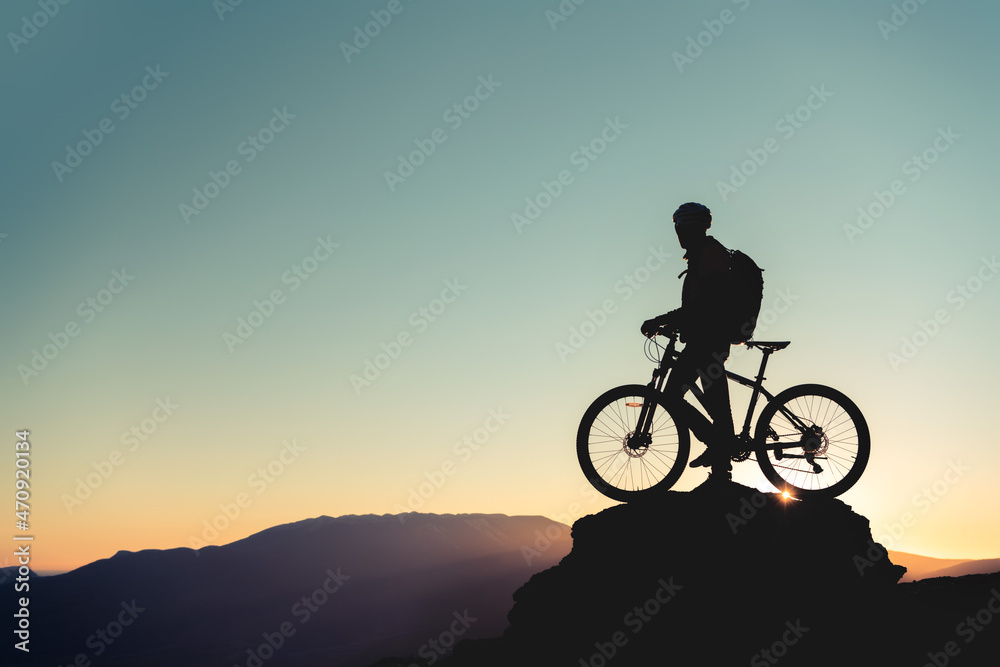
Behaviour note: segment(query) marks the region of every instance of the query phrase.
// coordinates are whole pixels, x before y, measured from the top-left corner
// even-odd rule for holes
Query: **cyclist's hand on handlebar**
[[[670,320],[667,315],[661,315],[661,316],[645,321],[642,325],[640,330],[643,335],[650,338],[662,332],[661,330],[669,326]]]
[[[679,308],[665,314],[649,320],[645,321],[641,327],[641,333],[645,336],[651,338],[657,335],[671,335],[679,333],[681,317]]]

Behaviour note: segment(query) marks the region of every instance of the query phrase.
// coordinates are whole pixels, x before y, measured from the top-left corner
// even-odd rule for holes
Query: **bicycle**
[[[870,432],[858,405],[836,389],[818,384],[799,384],[773,395],[763,387],[764,373],[770,355],[788,346],[790,341],[769,342],[748,341],[745,346],[762,350],[761,365],[753,380],[726,370],[727,379],[753,389],[741,433],[737,437],[741,447],[730,456],[734,462],[745,461],[753,455],[766,479],[781,492],[797,497],[837,497],[856,483],[865,469],[870,453]],[[690,448],[690,431],[672,415],[662,390],[676,356],[677,332],[659,332],[670,339],[665,349],[650,336],[646,349],[647,358],[657,363],[649,385],[624,385],[609,390],[596,399],[585,412],[577,433],[577,454],[582,471],[596,489],[613,500],[631,501],[671,488],[684,472]],[[761,395],[767,398],[751,438],[750,433],[756,404]],[[695,386],[690,392],[703,403],[701,391]],[[650,352],[651,344],[663,354]]]

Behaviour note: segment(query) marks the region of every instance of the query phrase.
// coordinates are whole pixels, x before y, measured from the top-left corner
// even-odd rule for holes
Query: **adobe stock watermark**
[[[72,494],[64,493],[60,497],[67,512],[71,514],[77,509],[111,478],[116,471],[126,461],[126,456],[121,449],[114,449],[105,458],[91,462],[92,471],[81,477],[76,477],[76,486]],[[119,441],[129,452],[136,452],[180,406],[172,401],[169,396],[164,399],[157,398],[151,414],[121,433]]]
[[[432,665],[440,659],[450,654],[455,644],[469,629],[478,618],[471,616],[467,608],[462,612],[454,611],[452,615],[453,619],[445,630],[423,644],[417,651],[417,655],[427,661],[426,665]],[[410,667],[422,667],[412,662]]]
[[[236,154],[243,157],[243,164],[237,159],[229,159],[221,170],[208,172],[208,180],[201,186],[192,188],[193,195],[190,204],[182,201],[178,207],[181,217],[186,225],[190,224],[193,217],[200,215],[231,183],[234,177],[242,173],[243,165],[248,164],[259,156],[274,141],[278,134],[283,132],[297,116],[288,112],[286,106],[279,110],[274,106],[270,119],[259,129],[250,134],[235,147]]]
[[[753,332],[753,339],[760,339],[779,320],[781,315],[786,314],[794,303],[799,300],[800,296],[794,294],[790,288],[776,290],[773,300],[769,302],[766,296],[762,302],[762,306],[758,314]],[[731,351],[730,359],[735,359],[750,350],[741,344]]]
[[[372,20],[360,25],[356,25],[353,30],[353,38],[351,42],[341,41],[339,46],[348,64],[365,49],[392,23],[393,19],[404,11],[406,5],[400,0],[389,0],[384,9],[370,10]],[[407,0],[408,4],[413,0]]]
[[[558,513],[551,519],[564,525],[566,527],[550,526],[543,531],[537,528],[534,533],[534,540],[531,545],[523,544],[520,550],[527,566],[531,566],[533,561],[551,548],[555,541],[562,538],[566,533],[568,528],[571,533],[573,523],[582,516],[582,505],[578,502],[573,500],[568,506],[565,512]],[[596,490],[588,483],[580,486],[579,492],[591,505],[599,499]]]
[[[290,607],[289,615],[298,621],[299,628],[290,620],[283,621],[272,631],[264,631],[261,635],[262,642],[256,646],[245,649],[246,660],[242,663],[247,667],[261,667],[276,654],[297,631],[303,625],[307,623],[330,602],[332,596],[338,592],[351,577],[341,572],[339,565],[335,571],[329,568],[325,572],[326,577],[323,582],[308,594],[303,596]]]
[[[20,30],[16,33],[11,30],[6,34],[15,54],[18,54],[20,49],[38,34],[39,30],[43,29],[61,11],[61,7],[69,4],[70,0],[38,0],[36,4],[42,10],[22,17]]]
[[[776,295],[769,305],[766,296],[759,312],[751,340],[761,339],[772,326],[779,320],[780,316],[788,312],[793,304],[801,298],[792,292],[790,288],[776,290]],[[751,351],[743,344],[731,346],[728,359],[721,359],[719,353],[714,353],[715,362],[709,365],[701,379],[703,389],[707,389],[710,384],[724,376],[726,361],[735,361]],[[700,391],[696,386],[692,390]]]
[[[730,195],[735,194],[741,188],[780,150],[781,144],[778,138],[770,137],[763,142],[761,147],[746,149],[749,158],[738,164],[731,165],[729,178],[725,181],[720,180],[715,183],[723,202],[727,201]],[[825,83],[817,88],[814,84],[810,89],[810,93],[803,104],[780,117],[775,123],[774,127],[783,141],[788,142],[811,120],[816,112],[823,108],[834,94],[826,89]]]
[[[865,553],[856,555],[851,559],[860,576],[864,576],[866,570],[888,555],[887,551],[895,546],[897,540],[901,539],[909,529],[915,526],[921,516],[925,515],[946,496],[949,492],[972,468],[958,460],[949,460],[947,469],[939,478],[924,486],[911,497],[911,504],[917,513],[908,510],[903,512],[896,521],[891,522],[885,526],[885,530],[868,542],[868,547]]]
[[[380,346],[382,351],[376,354],[373,359],[365,358],[361,374],[353,374],[348,378],[356,395],[360,395],[362,389],[370,386],[376,380],[402,355],[403,351],[414,343],[416,336],[426,331],[432,323],[439,319],[468,287],[459,281],[459,277],[452,280],[445,280],[440,295],[411,313],[407,320],[413,331],[403,329],[387,343],[382,342]]]
[[[225,21],[226,15],[235,11],[243,2],[243,0],[213,0],[212,5],[221,23]]]
[[[461,464],[468,462],[476,452],[480,451],[511,417],[501,406],[495,409],[490,408],[483,424],[453,443],[451,451],[457,459],[447,458],[437,468],[424,473],[425,480],[414,487],[409,487],[405,507],[398,503],[394,505],[394,510],[400,514],[399,519],[400,523],[405,523],[404,513],[417,511],[445,485],[448,479],[457,472]]]
[[[83,329],[77,320],[71,319],[54,333],[50,331],[47,335],[49,342],[45,343],[40,348],[33,348],[30,353],[31,358],[28,364],[19,364],[16,369],[24,385],[28,386],[30,379],[39,376],[69,345],[72,339],[80,335]],[[89,296],[79,303],[75,312],[82,320],[83,325],[91,324],[116,298],[136,278],[124,267],[120,270],[111,270],[112,277],[108,282],[106,288],[99,289],[93,296]]]
[[[541,180],[542,190],[524,199],[525,208],[510,215],[511,222],[518,234],[522,234],[523,228],[532,224],[561,196],[566,188],[575,182],[574,173],[568,169],[560,170],[553,181]],[[598,135],[585,144],[581,144],[569,157],[570,164],[576,167],[576,173],[582,173],[619,138],[628,125],[621,122],[619,116],[605,119],[604,126]]]
[[[571,525],[566,525],[550,524],[543,530],[537,528],[534,532],[534,540],[531,545],[523,544],[520,549],[522,557],[524,558],[527,566],[530,566],[535,559],[540,557],[552,547],[554,543],[568,536],[571,532]]]
[[[81,133],[83,138],[75,144],[65,146],[66,153],[63,162],[56,160],[52,161],[51,166],[58,182],[62,183],[66,175],[70,174],[83,163],[84,159],[93,153],[113,131],[117,130],[113,116],[106,116],[96,123],[94,128],[85,128]],[[154,67],[149,65],[145,69],[146,73],[138,84],[128,91],[115,98],[110,106],[110,111],[117,119],[119,123],[125,121],[139,106],[147,98],[148,94],[157,89],[171,73],[161,71],[159,63]]]
[[[68,667],[72,667],[90,664],[91,657],[97,658],[103,655],[135,622],[146,609],[137,605],[136,600],[132,598],[130,602],[121,601],[120,605],[121,609],[113,619],[89,635],[85,641],[85,645],[90,651],[78,653]],[[63,667],[61,664],[56,667]]]
[[[203,521],[203,527],[199,535],[189,535],[189,547],[196,550],[213,543],[224,532],[235,523],[245,510],[253,504],[254,498],[260,496],[284,474],[291,465],[295,463],[307,448],[298,444],[294,438],[289,441],[285,439],[278,454],[265,465],[259,467],[247,477],[246,485],[255,493],[240,492],[231,501],[218,504],[219,511],[211,518]]]
[[[904,0],[899,4],[892,4],[892,10],[887,20],[881,18],[875,23],[883,37],[884,41],[889,41],[890,35],[898,30],[910,20],[920,9],[922,5],[926,4],[930,0]]]
[[[608,641],[598,641],[594,643],[596,651],[588,657],[579,659],[579,667],[603,667],[623,648],[628,644],[629,640],[643,630],[663,608],[667,604],[673,599],[683,586],[674,582],[672,577],[665,581],[662,577],[657,582],[659,586],[651,597],[641,604],[636,606],[624,615],[622,624],[631,631],[631,637],[623,630],[614,631]]]
[[[558,25],[565,22],[574,14],[579,6],[584,4],[587,0],[561,0],[556,7],[545,11],[544,16],[550,26],[552,31],[556,31]]]
[[[970,277],[963,282],[955,285],[946,295],[945,300],[952,308],[938,308],[929,319],[918,321],[916,330],[901,339],[901,344],[898,350],[887,353],[887,361],[894,372],[898,372],[900,367],[909,363],[935,338],[952,319],[952,314],[963,309],[1000,271],[1000,265],[995,254],[991,258],[982,257],[979,267]]]
[[[740,498],[739,507],[736,513],[732,512],[727,513],[725,517],[728,525],[733,535],[737,534],[740,528],[748,524],[768,503],[768,499],[766,495],[760,491],[756,491],[748,498],[744,496]]]
[[[687,43],[684,53],[673,51],[672,58],[680,73],[684,72],[684,67],[691,65],[723,34],[726,26],[734,23],[738,15],[732,9],[722,9],[717,19],[701,21],[706,30],[700,31],[695,37],[687,36]],[[751,5],[751,0],[731,0],[732,3],[739,6],[740,11],[744,11]]]
[[[856,238],[867,232],[907,191],[907,184],[901,179],[897,178],[892,181],[886,190],[874,190],[874,200],[865,206],[858,207],[857,211],[858,215],[855,224],[846,223],[843,228],[848,241],[853,244]],[[908,176],[909,183],[915,183],[937,162],[941,155],[949,150],[961,136],[953,131],[951,125],[946,129],[941,127],[937,128],[937,135],[931,144],[919,153],[915,154],[901,166],[902,174]]]
[[[968,645],[993,622],[995,616],[1000,615],[1000,592],[997,588],[993,588],[984,606],[975,613],[968,615],[956,625],[955,633]],[[933,651],[927,653],[928,660],[923,667],[946,667],[953,658],[959,655],[962,647],[955,641],[951,640],[946,642],[941,651]]]
[[[464,523],[474,528],[482,534],[507,545],[511,545],[514,543],[509,536],[490,521],[489,517],[479,517],[477,518],[464,518]]]
[[[222,338],[230,354],[233,354],[238,346],[244,343],[268,320],[274,315],[278,307],[284,304],[288,296],[282,288],[273,288],[264,299],[256,299],[252,301],[253,307],[248,315],[237,317],[234,333],[223,331]],[[321,266],[333,256],[334,251],[340,248],[340,244],[331,241],[332,233],[324,237],[316,237],[316,243],[310,252],[281,274],[281,283],[290,286],[288,290],[289,294],[295,292],[318,271]]]
[[[784,622],[786,628],[779,639],[775,640],[769,647],[761,650],[751,658],[750,663],[752,667],[765,667],[776,664],[783,657],[788,654],[789,647],[796,645],[810,628],[803,625],[800,618],[793,623],[789,621]]]
[[[438,147],[448,141],[449,136],[443,128],[437,127],[429,133],[428,138],[414,139],[416,149],[405,155],[399,153],[397,167],[393,170],[386,170],[383,174],[390,192],[395,192],[397,187],[402,184],[416,172],[436,151]],[[450,128],[452,132],[457,131],[479,109],[481,104],[491,98],[497,89],[502,86],[502,82],[494,81],[492,74],[478,77],[478,84],[471,94],[447,108],[442,115],[442,119]]]
[[[625,275],[612,286],[613,293],[621,297],[610,297],[603,300],[595,310],[587,310],[581,323],[569,328],[569,336],[565,342],[561,340],[555,343],[555,350],[562,363],[566,363],[569,358],[585,346],[608,321],[609,317],[618,312],[620,307],[629,301],[652,278],[653,274],[660,270],[671,255],[664,252],[662,246],[656,248],[649,246],[649,254],[644,263]]]

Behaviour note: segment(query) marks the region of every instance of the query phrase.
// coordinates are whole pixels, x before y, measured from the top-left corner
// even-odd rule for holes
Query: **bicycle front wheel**
[[[607,497],[621,501],[634,500],[655,491],[668,490],[680,477],[686,464],[690,445],[689,434],[686,428],[679,426],[668,409],[661,393],[645,385],[625,385],[607,391],[592,403],[582,418],[577,435],[577,453],[581,469],[594,487]],[[644,416],[647,427],[643,428],[639,421]]]
[[[754,442],[756,458],[765,477],[777,488],[798,497],[833,497],[841,494],[856,483],[866,467],[870,452],[870,434],[866,421],[856,404],[838,390],[822,385],[808,384],[793,387],[779,393],[765,406],[757,423]]]

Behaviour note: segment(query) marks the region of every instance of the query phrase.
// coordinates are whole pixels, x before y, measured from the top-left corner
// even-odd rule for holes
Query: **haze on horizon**
[[[998,156],[996,2],[928,3],[900,15],[892,2],[795,3],[736,0],[677,7],[653,2],[585,3],[563,16],[559,2],[321,3],[71,3],[31,30],[38,3],[19,0],[0,5],[0,26],[8,37],[0,67],[11,103],[4,106],[0,272],[6,288],[0,397],[8,446],[0,476],[12,480],[14,431],[31,430],[33,569],[66,570],[126,550],[228,543],[268,527],[315,516],[409,511],[543,515],[566,522],[612,505],[590,488],[575,462],[574,437],[583,410],[605,389],[650,378],[639,325],[677,305],[684,262],[668,219],[679,203],[699,200],[714,211],[712,235],[750,255],[766,270],[761,340],[793,341],[769,362],[766,386],[773,391],[810,381],[839,388],[860,406],[872,429],[872,458],[859,484],[842,496],[889,549],[943,558],[991,558],[1000,555],[996,516],[1000,454],[992,415],[1000,291],[994,184]],[[757,368],[758,353],[735,347],[730,367],[744,375]],[[735,467],[734,480],[771,491],[751,461]],[[675,488],[690,489],[705,478],[692,469]],[[746,396],[735,390],[734,417]]]

